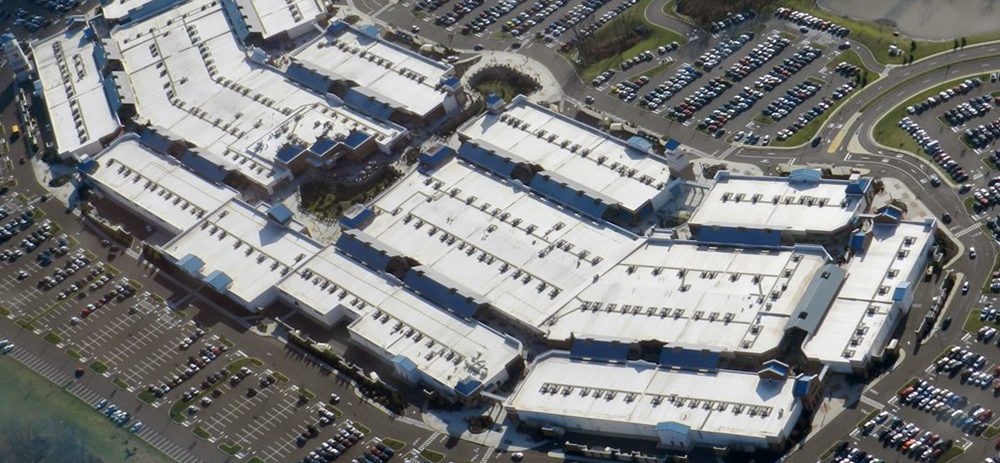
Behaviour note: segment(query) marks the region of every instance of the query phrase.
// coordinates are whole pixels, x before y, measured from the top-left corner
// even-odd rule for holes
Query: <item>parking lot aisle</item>
[[[23,349],[16,349],[9,355],[16,360],[47,379],[60,386],[64,385],[71,380],[70,376],[63,373],[58,369],[40,358],[30,353]]]
[[[261,454],[266,461],[287,461],[286,456],[296,449],[295,438],[301,434],[297,431],[288,431],[280,438],[270,446],[263,452]]]
[[[226,428],[230,426],[242,418],[248,411],[256,409],[279,389],[275,387],[270,387],[262,390],[252,398],[245,398],[245,395],[240,395],[241,398],[227,404],[220,404],[219,411],[204,418],[199,425],[207,430],[215,436],[226,435]],[[235,394],[236,390],[231,390],[230,393]]]
[[[179,463],[200,463],[204,461],[196,457],[183,448],[172,442],[149,427],[146,427],[137,434],[140,438]]]
[[[141,359],[137,359],[132,368],[123,372],[122,375],[127,382],[137,384],[144,384],[144,379],[149,379],[147,375],[153,372],[157,372],[171,359],[178,356],[177,343],[187,335],[179,334],[174,337],[172,342],[162,345],[158,349],[148,356]]]
[[[262,414],[253,417],[252,421],[233,435],[236,442],[246,447],[251,447],[255,444],[265,435],[274,429],[280,424],[295,413],[297,398],[289,395],[280,395],[279,402],[274,408],[262,410]]]
[[[113,348],[105,348],[106,352],[105,357],[113,363],[117,365],[123,365],[127,364],[126,360],[136,353],[140,352],[155,339],[159,339],[174,325],[163,322],[161,318],[157,318],[150,323],[148,322],[137,332],[129,335],[128,339]]]
[[[124,316],[106,321],[102,329],[96,330],[80,342],[76,343],[82,354],[95,354],[99,351],[105,351],[109,344],[118,340],[118,335],[131,326],[135,320]]]

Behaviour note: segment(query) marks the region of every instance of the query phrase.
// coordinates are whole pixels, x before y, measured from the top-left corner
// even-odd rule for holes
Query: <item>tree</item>
[[[954,39],[953,46],[953,50],[955,50],[959,47],[959,43],[958,39]]]
[[[961,47],[963,48],[966,46],[967,42],[967,40],[965,36],[961,37]]]
[[[910,51],[912,52],[916,50],[917,46],[916,42],[913,40],[911,40],[910,45]]]

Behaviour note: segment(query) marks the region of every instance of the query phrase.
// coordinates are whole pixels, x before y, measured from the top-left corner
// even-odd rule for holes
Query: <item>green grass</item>
[[[964,330],[974,335],[977,334],[979,329],[984,326],[998,326],[994,321],[984,321],[980,320],[981,311],[977,309],[970,311],[963,325]]]
[[[38,220],[44,217],[45,217],[46,213],[42,210],[38,208],[33,208],[31,212],[32,217],[36,220]]]
[[[33,323],[32,319],[23,318],[16,321],[16,325],[26,330],[30,331],[34,331],[35,327]]]
[[[73,454],[73,461],[92,461],[146,463],[164,463],[173,461],[161,454],[134,435],[112,424],[101,414],[69,393],[20,365],[11,359],[0,358],[0,402],[5,407],[0,416],[0,458],[5,461],[28,461],[9,449],[31,447],[34,461],[67,461],[66,455]],[[128,456],[134,447],[136,452]],[[26,438],[32,439],[30,443],[26,442]]]
[[[937,461],[939,463],[947,463],[956,459],[965,453],[965,450],[958,446],[954,446],[941,454]],[[997,435],[988,435],[992,430],[996,430],[998,429],[990,425],[985,432],[984,430],[983,437],[991,439]]]
[[[313,400],[317,397],[316,396],[312,391],[306,388],[299,388],[298,393],[299,391],[299,394],[305,397],[309,400]]]
[[[877,409],[872,410],[869,414],[857,423],[856,427],[859,428],[863,427],[864,424],[869,421],[873,419],[881,410]]]
[[[116,277],[120,275],[121,271],[116,267],[108,263],[104,263],[105,268],[105,272],[111,275],[112,277]]]
[[[230,442],[225,442],[218,446],[219,450],[228,455],[233,456],[240,452],[243,448],[241,445]]]
[[[638,72],[629,77],[628,80],[633,81],[637,80],[642,76],[646,76],[652,80],[656,76],[666,70],[669,66],[673,64],[673,61],[661,63],[647,70],[642,72]]]
[[[963,199],[963,203],[965,207],[966,210],[971,214],[975,214],[975,206],[974,208],[975,201],[974,197],[970,196]]]
[[[356,429],[362,433],[362,434],[367,435],[371,433],[371,431],[369,428],[362,424],[354,421],[353,425]]]
[[[596,76],[605,70],[611,68],[619,71],[622,62],[643,52],[674,41],[683,44],[687,41],[684,36],[674,31],[652,24],[645,20],[643,14],[651,0],[641,0],[628,10],[638,12],[638,21],[649,28],[650,34],[646,37],[631,47],[602,60],[589,64],[578,65],[577,70],[584,82],[589,82]],[[615,31],[615,23],[620,20],[626,20],[623,15],[617,19],[609,22],[595,32],[588,40],[598,43],[605,43],[613,41],[612,35]]]
[[[289,378],[282,373],[278,371],[272,371],[272,376],[273,376],[280,382],[284,383],[288,383],[289,382]]]
[[[401,449],[405,447],[405,443],[395,439],[387,438],[382,439],[382,443],[396,452],[400,451]]]
[[[62,340],[61,336],[53,331],[50,331],[42,338],[47,342],[53,345],[59,344]]]
[[[519,94],[525,93],[509,82],[500,80],[484,80],[473,86],[475,90],[485,97],[492,93],[500,97],[506,102],[510,101]]]
[[[324,408],[332,413],[338,417],[339,417],[343,416],[343,412],[338,408],[332,405],[328,404],[324,404]]]
[[[72,358],[78,360],[83,357],[82,356],[78,351],[72,349],[66,350],[66,354]]]
[[[886,64],[902,64],[911,51],[910,39],[901,35],[897,37],[893,36],[894,27],[873,22],[842,17],[816,6],[815,0],[781,0],[781,5],[807,12],[813,15],[851,29],[848,39],[861,44],[868,48],[879,63]],[[930,41],[916,40],[916,48],[912,53],[915,60],[940,52],[952,50],[954,43],[952,39],[941,41]],[[988,41],[1000,39],[1000,32],[993,32],[985,34],[967,37],[967,46]],[[895,57],[889,56],[888,48],[890,44],[895,44],[905,52],[899,56]]]
[[[119,377],[115,377],[112,382],[117,387],[124,390],[128,390],[129,389],[129,385],[123,380]]]
[[[5,317],[10,315],[11,311],[7,307],[1,306],[0,307],[0,316],[4,316]]]
[[[787,139],[782,141],[776,140],[772,141],[773,146],[783,147],[798,146],[810,142],[824,124],[827,119],[842,105],[863,89],[859,84],[852,93],[841,99],[834,101],[832,106],[826,111]],[[871,85],[881,77],[875,74],[864,65],[857,53],[852,50],[847,50],[831,62],[827,67],[833,69],[839,62],[844,61],[853,64],[861,68],[861,75],[867,75],[869,80],[867,85]],[[833,89],[828,89],[831,94]]]
[[[442,461],[445,457],[445,455],[441,453],[432,450],[426,449],[420,452],[420,457],[424,458],[432,463],[438,463]]]
[[[918,380],[917,378],[911,378],[908,382],[903,385],[897,392],[897,393],[906,389],[907,388],[916,384]]]
[[[211,434],[206,430],[199,426],[200,427],[195,427],[192,431],[195,435],[203,439],[207,440],[211,438]]]
[[[21,193],[15,193],[15,199],[19,201],[19,202],[26,203],[29,201],[27,197]]]
[[[154,293],[150,295],[151,298],[158,303],[162,304],[165,303],[165,299],[157,294]]]
[[[247,461],[249,462],[246,463],[267,463],[265,461],[257,457],[254,457]]]
[[[89,367],[91,370],[99,374],[103,374],[109,370],[109,366],[105,363],[99,360],[96,360],[90,364]]]
[[[147,404],[151,405],[155,403],[157,399],[154,393],[146,389],[137,395],[137,397],[139,400]]]
[[[873,135],[876,141],[891,148],[904,150],[914,154],[920,154],[924,151],[911,136],[897,124],[906,114],[906,108],[946,89],[951,87],[955,84],[971,77],[961,77],[938,84],[911,97],[895,106],[882,117],[876,124],[873,130]],[[950,178],[947,174],[944,178]]]
[[[763,125],[768,125],[772,124],[776,121],[770,117],[763,114],[759,114],[753,118],[753,122]]]
[[[226,337],[221,335],[220,334],[219,339],[218,339],[220,343],[224,345],[228,348],[234,348],[235,344]]]

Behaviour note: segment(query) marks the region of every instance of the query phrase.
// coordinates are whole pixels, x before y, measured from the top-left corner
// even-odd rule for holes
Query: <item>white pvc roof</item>
[[[747,249],[702,246],[696,243],[650,240],[605,273],[557,313],[554,324],[548,327],[550,340],[557,341],[579,338],[657,340],[669,345],[718,350],[760,353],[777,347],[784,333],[785,326],[815,274],[826,262],[826,254],[819,248]]]
[[[264,213],[238,200],[232,200],[166,245],[162,250],[176,262],[191,253],[205,263],[200,272],[204,277],[218,269],[233,280],[228,289],[230,293],[246,303],[257,301],[300,265],[322,248],[318,244],[303,234],[269,220]]]
[[[182,5],[141,22],[113,30],[112,37],[121,49],[125,68],[138,101],[138,111],[143,117],[200,147],[218,163],[235,168],[258,184],[269,187],[288,175],[287,171],[275,165],[276,146],[294,142],[309,145],[320,136],[334,138],[353,129],[365,132],[376,138],[379,144],[389,147],[405,134],[405,129],[391,123],[374,121],[342,106],[332,107],[331,102],[290,82],[272,68],[259,65],[249,60],[231,31],[220,5],[204,1]]]
[[[552,355],[535,363],[529,373],[506,403],[519,412],[556,417],[556,422],[575,423],[593,429],[601,429],[600,422],[613,422],[644,428],[653,436],[657,425],[671,422],[688,426],[694,435],[699,432],[763,438],[785,435],[798,415],[798,400],[792,396],[794,380],[761,380],[756,373],[724,370],[712,373],[699,373],[658,369],[656,365],[644,362],[631,362],[627,364],[592,363]]]
[[[340,254],[332,247],[326,247],[280,283],[279,289],[320,313],[326,313],[340,307],[358,317],[349,327],[353,333],[392,355],[387,361],[398,355],[408,358],[425,374],[447,387],[453,388],[464,379],[473,378],[485,384],[504,373],[506,366],[520,355],[520,345],[472,320],[462,320],[420,298],[404,288],[400,283],[377,274]]]
[[[847,225],[860,211],[863,199],[862,195],[846,195],[847,181],[823,180],[816,182],[805,182],[791,183],[785,177],[749,177],[732,176],[718,180],[688,222],[693,225],[739,227],[758,229],[825,232],[831,232]]]
[[[615,200],[631,211],[637,211],[648,201],[659,195],[670,179],[669,167],[662,159],[628,147],[624,141],[529,102],[523,98],[516,98],[499,114],[484,113],[461,128],[461,134],[474,142],[480,140],[506,151],[521,161],[531,163]]]
[[[323,69],[344,80],[352,81],[358,86],[383,95],[404,106],[406,110],[419,116],[425,116],[444,102],[447,93],[435,88],[443,77],[451,72],[452,67],[427,58],[421,55],[365,34],[349,26],[336,35],[324,34],[296,52],[293,59],[310,63],[317,68]]]
[[[85,38],[85,28],[66,30],[55,35],[31,44],[32,51],[56,143],[59,153],[72,153],[84,146],[90,145],[118,130],[119,125],[104,93],[101,75],[94,60],[95,43],[90,39]]]
[[[90,177],[103,188],[112,191],[126,200],[130,206],[144,211],[156,217],[173,228],[174,234],[188,229],[206,215],[216,210],[223,204],[237,196],[235,191],[227,187],[210,183],[186,169],[174,158],[157,153],[140,143],[136,136],[125,136],[96,157],[98,168]]]
[[[923,267],[918,267],[933,235],[934,226],[921,222],[902,222],[897,226],[883,224],[874,226],[872,230],[873,239],[865,253],[854,255],[847,267],[847,275],[840,292],[813,337],[808,340],[803,349],[807,356],[831,363],[859,361],[874,353],[875,341],[885,336],[884,330],[889,328],[901,314],[899,309],[893,309],[892,292],[902,283],[908,281],[915,285],[922,276]]]
[[[606,224],[592,221],[530,194],[527,189],[499,180],[455,158],[431,172],[414,171],[381,196],[372,206],[378,213],[364,231],[386,246],[414,259],[485,299],[512,318],[531,326],[538,326],[582,289],[642,243],[641,239]]]
[[[316,0],[250,0],[239,4],[243,7],[242,14],[251,14],[257,17],[263,28],[262,34],[263,38],[267,39],[275,35],[295,28],[301,25],[314,21],[326,8]]]

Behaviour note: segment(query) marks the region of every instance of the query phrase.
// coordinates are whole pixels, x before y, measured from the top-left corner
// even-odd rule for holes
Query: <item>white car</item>
[[[962,294],[966,294],[968,293],[970,288],[970,284],[969,281],[965,281],[962,286]]]
[[[976,251],[974,247],[970,247],[969,250],[969,258],[971,259],[975,259],[976,257]]]

